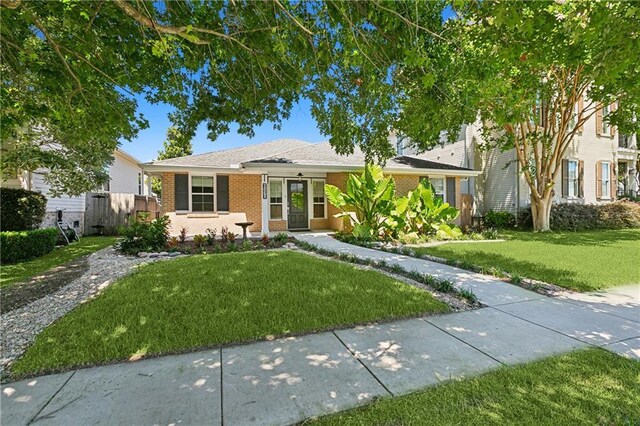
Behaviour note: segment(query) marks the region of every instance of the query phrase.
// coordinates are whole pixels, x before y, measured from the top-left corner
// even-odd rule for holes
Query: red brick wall
[[[247,229],[251,231],[255,231],[259,232],[261,229],[262,211],[262,200],[261,175],[237,174],[231,174],[229,177],[229,204],[230,212],[245,212],[248,220],[255,223]]]

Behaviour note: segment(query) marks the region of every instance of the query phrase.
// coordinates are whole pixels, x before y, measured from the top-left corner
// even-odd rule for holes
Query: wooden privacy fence
[[[161,206],[156,197],[138,195],[123,193],[87,193],[86,198],[84,228],[84,235],[99,234],[103,234],[112,235],[117,233],[119,228],[127,225],[138,216],[139,213],[148,212],[151,218],[155,218],[159,216]]]
[[[472,225],[473,196],[473,195],[469,194],[461,194],[460,219],[460,225],[464,227]]]

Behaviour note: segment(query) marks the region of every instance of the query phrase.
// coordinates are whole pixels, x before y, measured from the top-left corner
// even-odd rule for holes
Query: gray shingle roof
[[[227,168],[237,167],[241,164],[258,166],[262,165],[289,164],[303,166],[327,166],[351,168],[361,168],[365,163],[365,155],[360,149],[356,147],[353,154],[347,156],[337,154],[328,142],[312,143],[294,139],[281,139],[274,141],[237,148],[218,151],[202,154],[152,162],[147,164],[155,166],[173,166],[196,167]],[[391,169],[422,169],[460,171],[471,171],[471,169],[436,162],[417,156],[400,156],[387,160],[385,167]]]
[[[277,154],[274,154],[267,157],[253,160],[249,163],[260,164],[289,164],[313,166],[333,166],[362,167],[365,162],[365,156],[363,152],[356,147],[353,154],[346,156],[339,155],[334,151],[329,142],[323,142],[321,143],[311,144]],[[385,167],[396,169],[427,169],[468,171],[472,169],[435,162],[418,156],[400,156],[387,160]]]
[[[226,168],[246,162],[272,155],[276,155],[294,149],[309,145],[312,143],[294,139],[280,139],[269,142],[241,147],[182,157],[157,161],[147,163],[152,165],[167,166],[175,165],[180,166]]]

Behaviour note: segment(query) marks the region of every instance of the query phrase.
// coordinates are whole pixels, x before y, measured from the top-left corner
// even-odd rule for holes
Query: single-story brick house
[[[339,230],[343,222],[333,217],[338,211],[328,203],[324,189],[325,183],[344,188],[349,173],[362,172],[366,157],[358,149],[353,155],[345,156],[337,155],[328,142],[310,143],[289,138],[250,146],[152,162],[143,165],[145,172],[162,178],[162,208],[172,221],[171,232],[174,236],[184,226],[190,235],[205,233],[207,228],[215,228],[219,231],[224,226],[235,232],[240,232],[235,222],[252,221],[249,231],[262,234],[276,231],[313,230]],[[461,204],[461,180],[478,175],[477,171],[427,160],[418,156],[400,156],[386,161],[385,172],[395,177],[397,194],[405,194],[416,186],[421,177],[428,177],[436,190],[447,202],[456,206]]]

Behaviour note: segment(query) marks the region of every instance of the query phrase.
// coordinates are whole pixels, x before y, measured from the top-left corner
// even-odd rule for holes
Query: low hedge
[[[45,196],[40,193],[23,189],[7,188],[0,188],[0,231],[19,231],[37,229],[43,221],[46,211],[47,200]]]
[[[591,204],[561,203],[553,204],[551,209],[550,226],[552,230],[563,231],[577,231],[586,230],[609,229],[640,228],[640,203],[623,200],[599,205]],[[518,218],[518,227],[528,229],[532,228],[532,218],[530,206],[522,210]]]
[[[16,231],[0,232],[0,260],[4,263],[11,263],[38,257],[50,252],[54,249],[58,234],[57,228],[48,228],[46,229],[39,229],[27,231]]]

